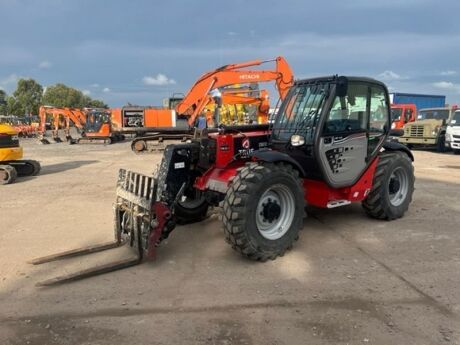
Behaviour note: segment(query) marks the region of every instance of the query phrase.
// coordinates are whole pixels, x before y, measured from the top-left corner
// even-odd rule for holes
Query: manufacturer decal
[[[258,146],[260,147],[258,148],[263,148],[268,146],[268,143],[266,142],[259,142]]]
[[[240,75],[239,78],[243,80],[256,80],[260,79],[260,75],[258,74],[242,74],[244,75]]]

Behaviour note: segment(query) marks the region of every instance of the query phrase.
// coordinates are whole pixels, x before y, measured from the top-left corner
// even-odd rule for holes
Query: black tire
[[[0,185],[4,185],[14,183],[17,177],[17,172],[15,168],[9,165],[0,165]]]
[[[459,155],[460,155],[460,149],[455,149],[453,150],[454,154]]]
[[[437,152],[442,152],[440,153],[446,152],[445,141],[445,136],[446,135],[443,134],[439,135],[436,146]]]
[[[281,163],[248,163],[245,167],[241,168],[233,180],[223,202],[223,212],[222,216],[226,240],[232,248],[251,260],[264,261],[281,256],[288,250],[292,248],[293,244],[298,238],[299,232],[303,225],[304,211],[304,199],[303,186],[297,170],[290,165]],[[293,217],[288,228],[280,238],[269,239],[259,230],[256,219],[259,213],[258,208],[264,194],[275,186],[280,186],[290,193],[293,201]],[[270,198],[267,203],[271,203]],[[268,221],[272,223],[273,219]]]
[[[368,215],[376,219],[391,220],[401,218],[407,210],[412,200],[415,179],[414,170],[411,159],[406,153],[400,151],[384,152],[380,154],[380,158],[374,174],[372,189],[367,197],[361,204]],[[405,187],[401,187],[402,184],[394,175],[396,173],[405,175],[407,178],[404,183],[408,188],[403,197],[399,198],[392,202],[391,199],[396,197],[406,189]]]
[[[194,203],[190,204],[184,203],[178,203],[175,207],[175,219],[178,224],[187,224],[202,221],[206,217],[209,205],[204,197],[198,200]]]

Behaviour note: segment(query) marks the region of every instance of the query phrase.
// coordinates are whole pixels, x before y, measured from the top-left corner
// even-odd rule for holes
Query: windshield
[[[424,110],[420,111],[417,117],[417,120],[433,119],[440,120],[444,119],[448,119],[449,115],[449,110]]]
[[[316,83],[314,84],[306,84],[296,85],[292,87],[288,95],[282,104],[276,117],[272,133],[273,139],[287,141],[294,133],[301,133],[305,138],[307,143],[313,139],[314,129],[318,119],[318,115],[324,105],[328,93],[329,83]]]
[[[400,108],[392,108],[391,111],[391,115],[392,121],[399,121],[401,118],[402,113],[402,109]]]
[[[454,126],[460,126],[460,111],[456,111],[453,116],[449,124],[449,125]]]

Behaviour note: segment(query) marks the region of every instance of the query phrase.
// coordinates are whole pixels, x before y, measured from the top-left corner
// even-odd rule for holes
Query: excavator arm
[[[261,60],[255,60],[237,64],[232,64],[223,66],[213,71],[206,73],[198,79],[186,95],[184,99],[176,106],[176,113],[189,116],[188,123],[192,127],[197,117],[203,110],[209,102],[209,94],[211,90],[218,88],[235,84],[250,84],[254,83],[275,81],[276,87],[281,99],[284,99],[290,87],[294,81],[293,74],[289,65],[283,57],[277,57],[276,59],[263,61]],[[249,70],[245,68],[261,65],[273,61],[277,62],[275,70]]]

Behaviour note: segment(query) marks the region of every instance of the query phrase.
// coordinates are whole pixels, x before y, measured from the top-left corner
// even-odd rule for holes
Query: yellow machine
[[[0,185],[13,183],[17,177],[28,176],[36,176],[40,171],[41,167],[39,162],[32,160],[22,160],[23,154],[23,150],[19,143],[18,133],[10,125],[2,124],[0,122]]]

